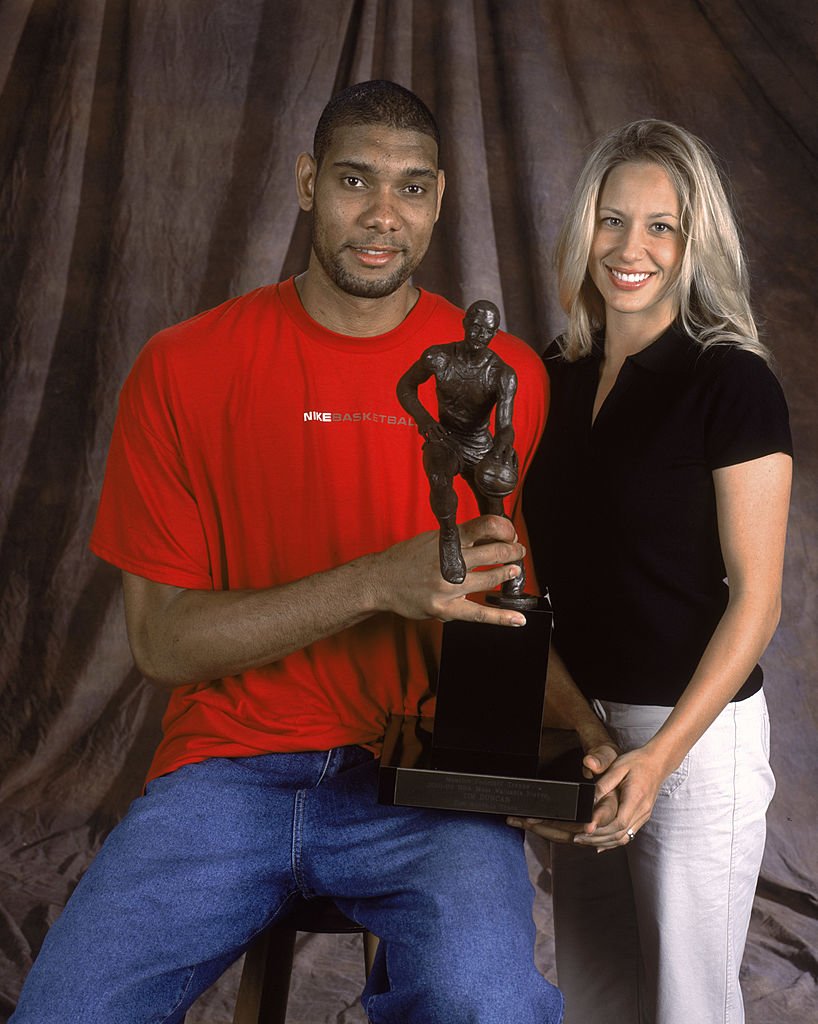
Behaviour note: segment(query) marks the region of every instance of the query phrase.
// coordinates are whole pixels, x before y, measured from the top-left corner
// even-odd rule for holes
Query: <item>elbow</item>
[[[750,595],[731,595],[730,603],[742,618],[745,623],[745,629],[749,630],[759,650],[759,656],[766,648],[772,639],[778,626],[781,617],[782,605],[780,590],[775,593],[753,600]]]
[[[150,641],[145,635],[133,636],[129,633],[129,643],[135,666],[143,677],[161,689],[171,690],[178,686],[195,681],[179,673],[175,666],[171,657],[167,656],[160,647]]]
[[[145,679],[162,689],[170,690],[181,684],[183,680],[178,679],[158,662],[150,657],[142,650],[135,649],[131,644],[131,651],[136,668]]]
[[[768,634],[766,638],[765,646],[771,641],[775,633],[780,622],[782,610],[782,603],[780,591],[776,596],[774,601],[768,611],[767,620],[767,628]]]

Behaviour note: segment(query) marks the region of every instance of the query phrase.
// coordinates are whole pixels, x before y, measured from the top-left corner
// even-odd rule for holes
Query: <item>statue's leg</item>
[[[430,503],[432,510],[440,525],[439,550],[441,573],[444,579],[453,584],[463,583],[466,575],[466,567],[462,555],[459,533],[456,522],[457,496],[453,486],[453,479],[458,469],[458,459],[455,453],[443,443],[428,442],[423,449],[423,463],[430,485]]]

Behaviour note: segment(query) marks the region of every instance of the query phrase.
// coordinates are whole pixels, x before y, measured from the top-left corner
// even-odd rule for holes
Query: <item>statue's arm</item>
[[[513,453],[514,431],[512,423],[514,402],[517,388],[517,376],[513,369],[504,364],[500,374],[498,389],[498,400],[496,405],[495,422],[494,449],[499,452],[504,461],[510,459]]]
[[[444,437],[447,432],[428,411],[419,399],[418,388],[435,373],[433,350],[427,349],[421,356],[401,377],[397,386],[397,397],[402,406],[414,420],[421,435],[428,440]]]

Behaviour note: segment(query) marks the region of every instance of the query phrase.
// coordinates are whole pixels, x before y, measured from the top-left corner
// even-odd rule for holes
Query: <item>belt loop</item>
[[[606,710],[600,700],[596,699],[591,699],[591,705],[598,718],[605,724],[607,721],[607,715]]]

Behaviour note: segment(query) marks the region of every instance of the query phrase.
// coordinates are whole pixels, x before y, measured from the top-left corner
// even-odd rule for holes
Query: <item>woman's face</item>
[[[655,163],[640,161],[617,165],[609,172],[600,194],[595,232],[589,260],[589,272],[606,305],[606,323],[621,316],[621,325],[660,332],[673,321],[678,307],[674,286],[679,276],[684,247],[680,224],[680,203],[675,189],[665,170]]]

